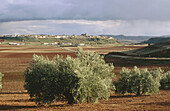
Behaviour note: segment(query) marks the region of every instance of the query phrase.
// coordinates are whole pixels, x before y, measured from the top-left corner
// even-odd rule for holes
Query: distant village
[[[38,38],[59,38],[57,39],[64,38],[95,38],[110,39],[114,39],[113,37],[101,36],[87,35],[87,33],[83,33],[85,34],[78,35],[72,34],[74,35],[64,35],[66,34],[60,35],[53,35],[39,34],[35,34],[27,35],[29,34],[20,35],[16,34],[10,35],[5,34],[7,35],[0,35],[0,42],[1,43],[5,41],[2,39],[1,38],[12,37],[23,37]],[[75,44],[62,42],[63,43],[59,42],[56,42],[52,43],[41,43],[41,45],[53,45],[68,46],[75,45]],[[20,43],[10,42],[7,44],[12,45],[25,45],[25,43]],[[76,47],[77,46],[85,46],[88,44],[81,43],[80,44],[76,44]]]
[[[0,35],[0,37],[25,37],[40,38],[84,38],[82,37],[91,38],[100,38],[100,37],[108,39],[115,39],[112,37],[102,36],[88,35],[86,34],[88,33],[83,33],[85,34],[78,35],[72,34],[74,35],[64,35],[66,34],[60,35],[52,35],[40,34],[36,34],[26,35],[28,34],[20,35],[16,34],[10,35],[4,34],[6,35]]]

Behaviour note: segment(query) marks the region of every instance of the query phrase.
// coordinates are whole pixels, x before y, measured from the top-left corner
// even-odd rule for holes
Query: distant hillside
[[[113,37],[118,40],[125,43],[139,43],[144,41],[148,41],[147,40],[154,37],[155,36],[132,36],[118,35],[99,35],[102,36]]]
[[[40,38],[24,37],[0,37],[0,40],[2,40],[6,42],[33,42],[48,43],[52,43],[56,42],[63,43],[71,43],[75,45],[75,44],[79,44],[81,43],[89,45],[120,45],[124,44],[115,39],[111,39],[99,38]]]
[[[167,41],[159,43],[145,47],[139,49],[123,52],[112,52],[108,54],[117,55],[134,56],[147,57],[166,57],[170,58],[170,40],[168,41]]]
[[[158,43],[163,42],[169,40],[170,40],[170,37],[156,37],[154,38],[150,38],[149,40],[142,42],[143,44],[154,43]]]

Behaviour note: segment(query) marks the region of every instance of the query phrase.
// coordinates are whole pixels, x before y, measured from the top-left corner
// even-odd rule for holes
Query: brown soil
[[[22,47],[14,46],[16,47],[6,46],[0,46],[0,70],[4,75],[2,83],[3,83],[3,87],[0,91],[0,110],[63,110],[71,110],[69,111],[76,110],[74,111],[85,110],[83,111],[90,110],[88,111],[94,110],[98,111],[99,110],[108,110],[110,111],[114,110],[118,111],[125,110],[154,110],[158,111],[162,110],[166,111],[170,110],[170,91],[168,90],[162,90],[161,89],[160,94],[150,96],[146,96],[124,95],[126,96],[115,95],[113,91],[113,93],[109,99],[110,100],[99,100],[99,103],[95,104],[88,104],[84,103],[84,104],[69,105],[65,102],[56,102],[50,107],[38,106],[33,102],[29,100],[29,96],[24,89],[24,79],[23,75],[24,71],[28,64],[31,59],[34,52],[24,52],[31,49],[32,50],[45,51],[41,53],[39,52],[35,54],[46,56],[47,56],[52,59],[54,55],[59,54],[65,56],[70,55],[75,58],[75,53],[56,48],[57,52],[51,53],[51,49],[52,50],[56,49],[53,47],[46,47],[46,48],[39,46],[31,47]],[[154,64],[145,66],[138,63],[133,62],[133,63],[116,58],[106,58],[106,61],[113,62],[115,66],[115,68],[114,72],[117,73],[121,70],[121,68],[127,66],[125,67],[133,68],[133,65],[139,65],[139,67],[144,68],[142,67],[147,67],[151,69],[157,68],[159,66],[165,69],[166,70],[170,70],[170,65],[158,65]],[[134,46],[130,47],[119,47],[119,48],[115,47],[105,47],[100,49],[100,50],[105,52],[112,50],[124,50],[124,48],[127,50],[134,48],[139,48]],[[4,48],[12,51],[6,52],[2,52]],[[15,53],[14,50],[20,50],[20,52]],[[98,50],[99,52],[99,48],[95,49],[93,46],[93,50]]]
[[[170,91],[160,91],[160,94],[155,95],[151,96],[138,96],[130,95],[120,96],[112,94],[109,100],[99,100],[99,103],[95,104],[87,104],[85,103],[83,104],[69,105],[65,102],[61,102],[61,101],[53,103],[52,106],[48,107],[40,106],[36,106],[35,103],[29,100],[29,96],[27,93],[23,92],[16,92],[12,93],[8,92],[1,92],[0,95],[1,100],[0,101],[0,110],[44,110],[54,110],[67,111],[65,110],[73,111],[71,110],[78,111],[82,110],[85,111],[106,111],[104,110],[113,111],[120,111],[124,110],[128,111],[133,110],[142,110],[161,111],[168,111],[170,108]]]

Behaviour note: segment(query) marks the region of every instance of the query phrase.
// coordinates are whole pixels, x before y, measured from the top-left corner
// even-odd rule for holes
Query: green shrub
[[[3,75],[0,71],[0,90],[2,87],[2,83],[1,82]]]
[[[25,88],[28,92],[29,93],[31,98],[35,99],[35,102],[39,104],[43,104],[47,103],[50,104],[55,98],[55,94],[54,96],[55,91],[56,90],[54,90],[56,86],[54,85],[56,84],[55,79],[56,81],[55,77],[57,77],[56,74],[55,75],[57,69],[55,67],[56,63],[51,61],[47,58],[45,58],[42,56],[33,55],[33,58],[26,70],[24,75],[25,77]]]
[[[50,104],[54,101],[58,99],[65,99],[67,100],[69,104],[76,103],[90,102],[94,103],[97,102],[99,98],[109,98],[111,89],[113,88],[112,81],[113,76],[114,78],[114,73],[112,73],[113,68],[114,68],[112,64],[106,64],[102,56],[92,52],[83,52],[82,50],[78,50],[77,54],[77,58],[73,58],[69,56],[68,55],[65,59],[57,55],[54,59],[50,61],[48,58],[43,58],[45,57],[41,56],[34,55],[32,60],[26,70],[24,76],[25,74],[25,88],[28,92],[29,93],[31,98],[33,98],[37,104]]]
[[[148,71],[148,69],[139,69],[136,67],[135,66],[133,70],[132,70],[125,68],[124,67],[120,73],[121,77],[116,84],[116,92],[120,94],[131,93],[135,93],[137,95],[147,94],[152,93],[152,94],[157,93],[159,92],[160,80],[160,76],[163,71],[160,69],[159,69]]]
[[[160,89],[170,89],[170,71],[168,71],[168,72],[162,75],[160,83],[161,85]]]
[[[114,68],[112,64],[106,64],[102,56],[100,56],[96,53],[89,52],[85,53],[84,52],[79,50],[77,54],[77,58],[76,61],[79,61],[80,64],[76,73],[77,73],[79,78],[80,78],[78,83],[79,85],[79,86],[75,91],[74,89],[74,94],[80,103],[87,102],[93,102],[91,103],[97,102],[99,98],[104,98],[108,99],[110,95],[110,89],[111,89],[115,88],[112,85],[112,79],[114,76],[114,74],[112,72],[113,68]]]

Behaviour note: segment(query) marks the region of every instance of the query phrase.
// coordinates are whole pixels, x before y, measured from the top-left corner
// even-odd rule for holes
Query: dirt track
[[[160,111],[161,110],[168,111],[170,108],[170,91],[160,91],[160,96],[159,94],[152,96],[140,96],[138,97],[133,95],[117,96],[119,95],[112,94],[108,101],[104,100],[100,100],[98,104],[92,104],[72,105],[68,105],[64,102],[58,102],[54,103],[51,107],[48,108],[44,107],[37,107],[34,102],[33,102],[29,100],[29,96],[26,92],[23,87],[24,83],[23,73],[28,64],[31,59],[33,54],[35,53],[39,55],[47,56],[50,58],[57,54],[63,55],[65,58],[68,54],[75,58],[75,53],[60,49],[61,48],[49,47],[38,46],[34,47],[24,47],[18,46],[14,47],[8,46],[0,46],[0,72],[1,72],[5,75],[3,79],[3,88],[0,92],[0,110],[73,110],[77,111],[82,110],[90,110],[88,111],[95,110],[149,110],[156,110]],[[124,65],[128,67],[132,69],[133,65],[138,65],[138,63],[130,63],[126,61],[119,59],[112,59],[108,58],[109,61],[114,63],[115,67],[114,73],[118,73]],[[131,47],[128,49],[128,47],[105,47],[100,49],[99,47],[91,49],[97,51],[106,53],[111,50],[124,50],[124,49],[128,50],[134,48],[139,48],[137,47]],[[170,65],[160,65],[160,67],[162,67],[167,70],[169,70]],[[157,68],[157,65],[151,65],[153,66],[148,65],[147,67],[151,69],[156,68]],[[144,67],[146,66],[139,65],[139,67]],[[90,48],[85,49],[85,50],[89,49],[90,51]]]

